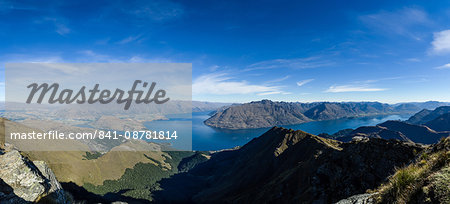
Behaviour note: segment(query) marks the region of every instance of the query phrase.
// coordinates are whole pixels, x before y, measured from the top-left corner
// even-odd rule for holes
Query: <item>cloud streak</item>
[[[300,87],[308,83],[313,81],[315,79],[307,79],[305,80],[299,81],[295,84],[298,84],[296,85]]]
[[[320,57],[317,56],[313,57],[304,58],[284,59],[278,59],[263,61],[249,65],[244,71],[264,70],[271,69],[287,68],[296,69],[301,69],[314,68],[323,67],[327,66],[334,65],[334,63],[327,60],[324,60]]]
[[[154,22],[163,22],[177,18],[181,16],[184,12],[182,5],[178,3],[170,1],[157,0],[155,1],[146,1],[126,2],[123,9],[124,12],[133,15],[138,19],[145,21],[150,20]]]
[[[280,90],[280,87],[276,86],[272,86],[251,84],[246,81],[237,81],[223,73],[219,74],[215,73],[216,74],[209,74],[203,75],[194,80],[193,87],[193,94],[209,94],[218,95],[241,94],[253,94],[262,95],[283,94],[284,92]]]
[[[418,26],[427,26],[433,23],[428,16],[426,12],[420,9],[416,8],[405,8],[400,10],[388,12],[389,11],[381,11],[377,13],[366,15],[360,16],[359,19],[370,28],[376,31],[386,35],[394,34],[399,35],[406,36],[412,38],[416,40],[421,40],[422,36],[421,36],[413,30]]]
[[[450,63],[440,66],[434,68],[436,69],[450,69]]]
[[[287,76],[280,78],[279,78],[272,80],[266,82],[266,84],[271,84],[281,82],[286,80],[291,77],[288,75]]]
[[[34,23],[40,24],[45,23],[49,23],[53,24],[55,32],[62,36],[64,36],[70,33],[71,33],[71,29],[67,26],[65,22],[66,20],[60,17],[46,17],[42,19],[34,21]]]
[[[338,86],[332,85],[334,86],[330,86],[325,92],[331,93],[335,93],[354,92],[369,92],[384,91],[388,89],[380,88],[374,88],[370,87],[367,85],[342,85]]]
[[[134,36],[130,36],[116,43],[121,44],[127,44],[133,42],[138,42],[142,40],[141,37],[143,35],[138,35]]]

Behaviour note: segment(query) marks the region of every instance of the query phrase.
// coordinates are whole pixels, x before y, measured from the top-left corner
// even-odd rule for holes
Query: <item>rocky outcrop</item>
[[[375,194],[371,194],[367,193],[369,194],[363,194],[355,195],[345,199],[343,199],[336,203],[337,204],[375,204],[375,200],[371,197]]]
[[[66,196],[58,181],[56,179],[53,173],[43,161],[34,162],[30,161],[17,150],[7,144],[0,157],[0,190],[1,188],[0,197],[0,203],[24,203],[35,202],[44,200],[56,203],[68,203]]]

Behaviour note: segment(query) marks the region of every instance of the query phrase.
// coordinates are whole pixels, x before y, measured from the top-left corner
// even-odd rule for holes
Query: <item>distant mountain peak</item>
[[[433,110],[424,109],[412,116],[407,120],[407,122],[415,124],[424,124],[429,122],[446,113],[450,113],[450,106],[441,106],[439,107],[438,107]],[[450,126],[449,129],[450,131]]]
[[[353,117],[373,115],[401,113],[412,113],[417,111],[417,107],[402,107],[398,108],[385,104],[377,102],[349,102],[345,103],[331,102],[300,103],[298,102],[275,102],[268,100],[262,100],[228,107],[222,110],[218,110],[215,114],[205,121],[206,125],[218,128],[231,129],[236,129],[259,128],[286,125],[298,124],[312,121],[338,119],[348,117]]]

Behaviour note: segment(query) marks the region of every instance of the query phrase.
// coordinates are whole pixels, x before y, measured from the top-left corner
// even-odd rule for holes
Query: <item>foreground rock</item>
[[[42,201],[46,203],[50,202],[57,203],[67,203],[69,202],[61,186],[55,177],[53,173],[44,162],[33,162],[22,156],[20,152],[12,147],[7,145],[0,155],[0,203],[25,203]]]
[[[340,200],[340,201],[335,204],[373,204],[375,203],[375,199],[373,197],[374,194],[360,194],[358,195],[352,196],[348,198]]]

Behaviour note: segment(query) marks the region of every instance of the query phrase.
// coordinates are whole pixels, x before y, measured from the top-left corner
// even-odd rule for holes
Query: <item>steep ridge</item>
[[[394,104],[394,105],[396,108],[403,109],[407,108],[413,110],[411,109],[415,109],[414,111],[416,112],[422,110],[422,109],[426,109],[431,110],[441,106],[446,106],[450,105],[450,103],[446,102],[432,101],[428,101],[424,102],[413,102]]]
[[[401,132],[391,130],[385,127],[380,126],[376,125],[378,126],[366,126],[360,127],[349,133],[349,136],[345,137],[348,139],[345,141],[351,141],[353,137],[357,136],[364,137],[370,137],[386,139],[395,139],[403,141],[411,142],[411,140]]]
[[[425,125],[434,130],[439,131],[450,131],[450,113],[446,113],[426,123],[425,124]]]
[[[377,114],[391,112],[394,110],[388,105],[374,102],[350,103],[330,103],[326,102],[318,105],[310,109],[303,114],[310,118],[316,120],[327,120],[346,117],[350,116]]]
[[[205,124],[212,127],[230,129],[238,129],[255,128],[270,127],[280,125],[287,125],[304,123],[309,121],[328,120],[349,117],[354,117],[385,114],[402,113],[410,113],[415,112],[409,109],[398,109],[389,105],[376,102],[359,102],[337,103],[331,102],[301,103],[275,102],[268,100],[263,100],[244,104],[231,106],[222,110],[218,110],[215,114],[205,121]]]
[[[424,109],[422,110],[410,117],[407,121],[408,122],[414,124],[420,124],[423,118],[430,114],[433,111],[426,109]]]
[[[261,136],[251,141],[238,150],[220,152],[212,155],[211,159],[198,165],[186,173],[179,174],[161,182],[162,191],[154,192],[156,201],[167,202],[184,202],[189,201],[199,203],[268,203],[272,202],[285,203],[330,203],[355,194],[362,193],[366,189],[377,187],[389,175],[394,171],[395,167],[402,166],[413,158],[416,152],[422,151],[422,146],[393,140],[374,139],[366,139],[344,143],[319,137],[303,132],[274,127]]]
[[[443,132],[437,132],[425,126],[419,125],[414,125],[410,124],[400,121],[387,121],[378,125],[379,126],[384,127],[390,130],[400,132],[403,134],[412,141],[418,143],[426,144],[430,144],[437,143],[441,138],[450,136],[449,135],[449,133]]]
[[[254,102],[240,105],[232,106],[220,112],[215,113],[212,117],[206,120],[204,124],[214,127],[232,129],[241,129],[250,128],[267,127],[275,125],[288,124],[295,124],[312,121],[301,113],[307,109],[302,104],[281,102],[277,103],[268,100],[264,100],[260,102]]]
[[[436,131],[424,125],[416,125],[401,121],[386,121],[386,122],[379,124],[375,126],[363,126],[358,128],[354,130],[348,129],[344,131],[340,131],[336,133],[331,135],[327,134],[320,134],[321,136],[332,139],[338,140],[344,142],[352,141],[354,137],[372,138],[395,139],[402,141],[408,142],[412,142],[426,144],[433,144],[438,142],[441,138],[450,136],[450,132],[446,131]],[[446,120],[438,120],[436,123],[439,127],[445,129],[449,129],[450,127]]]
[[[432,111],[425,109],[419,112],[408,119],[407,122],[414,124],[424,124],[431,121],[444,114],[449,113],[450,113],[450,106],[441,106]]]

